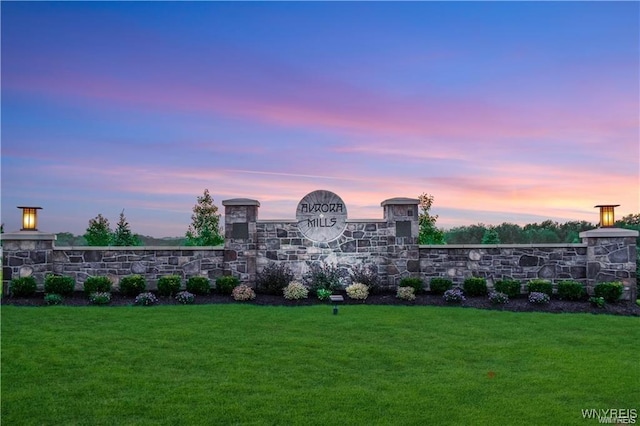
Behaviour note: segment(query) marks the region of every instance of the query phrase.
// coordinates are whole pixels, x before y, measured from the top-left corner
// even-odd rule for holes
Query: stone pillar
[[[637,282],[636,259],[637,254],[636,239],[639,235],[638,231],[616,228],[600,228],[580,233],[580,237],[587,246],[587,290],[592,296],[594,286],[601,282],[621,281],[625,289],[621,299],[635,301],[637,297]]]
[[[389,233],[387,244],[387,267],[388,285],[392,287],[397,286],[403,277],[420,277],[418,237],[419,233],[418,210],[418,199],[408,198],[393,198],[381,202],[384,213],[383,217],[387,222]]]
[[[224,273],[238,277],[243,284],[255,286],[256,273],[257,239],[257,226],[258,210],[260,203],[256,200],[240,198],[221,201],[225,209],[225,240],[224,263]]]
[[[56,235],[37,231],[19,231],[15,232],[1,234],[3,257],[3,293],[8,295],[9,284],[12,279],[21,277],[32,276],[37,280],[39,290],[44,290],[44,281],[46,274],[53,272],[53,251]]]

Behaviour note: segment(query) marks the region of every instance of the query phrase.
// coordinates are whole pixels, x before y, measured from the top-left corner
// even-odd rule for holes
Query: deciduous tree
[[[97,217],[89,220],[89,225],[84,236],[89,246],[108,246],[111,242],[112,233],[108,219],[107,219],[100,214]]]

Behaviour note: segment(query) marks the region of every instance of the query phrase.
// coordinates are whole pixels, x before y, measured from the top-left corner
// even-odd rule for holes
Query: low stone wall
[[[587,284],[587,244],[541,244],[539,245],[457,245],[435,246],[420,246],[420,270],[426,284],[434,277],[445,277],[451,279],[455,285],[462,286],[465,279],[472,276],[487,278],[488,287],[492,287],[495,282],[502,279],[513,279],[521,281],[523,284],[532,279],[545,279],[556,283],[562,280],[573,280]]]
[[[149,289],[155,289],[158,278],[167,275],[177,275],[185,279],[194,276],[206,276],[213,281],[224,273],[224,249],[220,247],[211,248],[201,247],[54,247],[54,236],[45,234],[44,239],[32,241],[25,240],[5,241],[5,253],[3,273],[3,279],[7,281],[14,277],[25,276],[34,276],[41,290],[44,286],[44,278],[46,274],[51,273],[73,277],[76,281],[76,290],[82,290],[84,282],[89,276],[109,276],[117,289],[120,278],[134,274],[139,274],[145,277]]]
[[[612,228],[602,228],[581,233],[582,244],[492,245],[462,245],[418,246],[418,199],[394,198],[382,202],[384,216],[382,220],[345,219],[337,237],[324,242],[305,238],[300,228],[300,222],[293,220],[258,220],[259,201],[246,199],[225,200],[225,247],[55,247],[55,235],[31,231],[2,234],[4,288],[13,277],[34,276],[42,289],[46,273],[54,273],[75,277],[79,290],[88,276],[107,275],[117,284],[121,277],[133,274],[143,274],[152,290],[161,276],[175,274],[185,279],[194,276],[206,276],[213,281],[221,275],[234,275],[247,285],[255,285],[257,274],[271,262],[283,263],[290,267],[297,279],[301,279],[313,263],[323,262],[335,264],[346,273],[356,265],[375,265],[383,287],[395,288],[403,277],[420,277],[428,284],[432,277],[448,277],[457,285],[462,285],[466,277],[477,276],[486,278],[490,287],[498,280],[507,278],[519,280],[524,284],[533,278],[549,279],[554,285],[563,280],[574,280],[583,283],[590,294],[597,282],[620,281],[624,284],[624,299],[633,301],[637,297],[636,244],[637,231]],[[319,216],[323,220],[310,219],[309,226],[330,227],[335,221]]]

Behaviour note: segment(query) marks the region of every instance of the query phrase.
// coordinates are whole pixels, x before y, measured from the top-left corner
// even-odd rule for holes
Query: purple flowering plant
[[[463,292],[460,288],[457,287],[446,291],[445,292],[443,297],[446,302],[451,303],[460,303],[466,300],[466,299]]]

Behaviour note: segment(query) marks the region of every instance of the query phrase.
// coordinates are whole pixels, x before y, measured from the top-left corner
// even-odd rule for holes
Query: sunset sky
[[[620,204],[616,217],[639,212],[640,122],[640,2],[310,2],[105,2],[2,2],[2,117],[2,221],[7,232],[20,229],[20,205],[41,206],[39,230],[84,234],[89,220],[101,213],[115,226],[123,208],[133,232],[158,237],[184,235],[197,197],[208,187],[221,212],[223,199],[248,198],[260,200],[259,219],[294,219],[296,204],[309,192],[319,189],[334,191],[346,202],[349,218],[382,218],[381,201],[395,197],[415,197],[425,191],[436,197],[432,212],[439,215],[437,225],[446,228],[463,225],[582,220],[597,223],[596,204]]]

